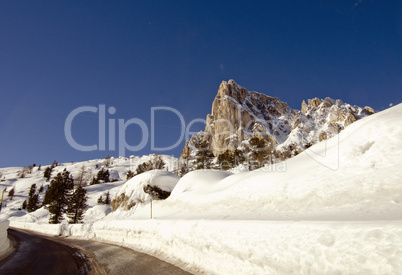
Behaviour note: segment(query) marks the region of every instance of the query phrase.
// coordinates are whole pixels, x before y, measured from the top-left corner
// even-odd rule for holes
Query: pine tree
[[[180,177],[182,177],[189,172],[189,167],[188,162],[184,162],[180,161],[179,164],[179,169],[178,169],[176,174]]]
[[[39,196],[40,195],[36,194],[36,184],[32,184],[29,193],[28,202],[26,206],[26,208],[28,212],[32,212],[38,209],[39,207]]]
[[[45,194],[44,205],[46,202],[48,208],[51,215],[49,222],[55,224],[60,223],[63,219],[63,213],[65,213],[69,200],[71,196],[71,191],[74,186],[74,181],[72,177],[68,171],[64,169],[63,173],[58,173],[56,177],[51,181],[50,185]]]
[[[12,200],[15,193],[15,188],[14,187],[9,191],[8,195],[10,199],[11,200]]]
[[[30,190],[28,196],[29,197],[31,197],[35,194],[36,190],[36,184],[32,184],[30,188]]]
[[[270,158],[270,151],[268,150],[268,146],[267,142],[263,139],[258,137],[254,137],[249,140],[249,142],[252,150],[249,157],[249,162],[251,163],[250,170],[251,170],[262,167],[267,163],[272,156]]]
[[[104,201],[102,195],[98,198],[97,203],[100,204],[104,204]]]
[[[196,154],[196,162],[195,169],[209,169],[211,165],[212,159],[213,161],[214,156],[212,152],[209,148],[209,143],[206,141],[204,141],[199,144],[195,146],[198,150]]]
[[[163,169],[165,166],[166,165],[161,156],[157,155],[155,155],[152,159],[146,162],[144,162],[137,166],[136,173],[136,175],[149,171],[156,169]]]
[[[86,183],[87,179],[87,170],[86,172],[85,167],[83,164],[78,175],[76,179],[75,180],[76,185],[80,186],[84,186],[88,183]]]
[[[110,182],[110,178],[109,180],[110,175],[109,170],[104,170],[104,168],[102,168],[97,174],[97,179],[98,181],[103,180],[105,183]]]
[[[26,209],[27,207],[27,202],[25,199],[24,202],[22,204],[22,209]]]
[[[87,201],[86,190],[79,186],[74,192],[71,197],[68,204],[67,211],[66,211],[69,218],[69,223],[78,223],[82,221],[84,212],[86,211],[87,204],[86,203]]]
[[[46,181],[49,181],[51,176],[52,171],[54,167],[53,165],[47,167],[46,168],[44,172],[44,178],[46,178]]]
[[[31,212],[36,211],[39,207],[39,196],[38,194],[34,194],[33,196],[29,198],[28,202],[27,207],[26,206],[28,212]]]
[[[90,185],[100,184],[99,183],[99,181],[97,177],[93,177],[90,183]]]
[[[134,177],[134,173],[130,170],[129,170],[126,176],[126,180],[128,180]]]
[[[105,198],[104,203],[104,204],[109,205],[111,201],[110,196],[110,195],[109,191],[108,191]]]

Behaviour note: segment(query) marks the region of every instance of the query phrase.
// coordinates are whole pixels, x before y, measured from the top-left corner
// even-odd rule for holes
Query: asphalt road
[[[122,247],[98,242],[60,237],[52,237],[38,234],[30,231],[9,229],[9,236],[18,240],[18,246],[13,254],[0,262],[0,274],[110,274],[139,274],[143,275],[152,274],[182,275],[186,274],[190,274],[175,266],[151,256]]]
[[[88,274],[90,267],[87,257],[77,249],[46,239],[39,235],[29,234],[17,230],[9,229],[8,234],[12,236],[18,243],[15,252],[5,259],[0,262],[0,274]]]

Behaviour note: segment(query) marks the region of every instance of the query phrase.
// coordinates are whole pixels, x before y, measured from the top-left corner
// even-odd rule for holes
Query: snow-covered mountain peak
[[[194,136],[187,142],[182,153],[182,158],[189,159],[195,155],[200,145],[207,146],[214,156],[219,156],[227,150],[232,151],[239,149],[243,149],[251,138],[255,137],[265,140],[266,145],[273,154],[273,158],[280,159],[285,159],[299,153],[311,145],[334,136],[350,124],[363,117],[374,113],[373,108],[354,106],[328,97],[324,99],[314,98],[302,102],[300,110],[293,109],[279,99],[256,92],[251,92],[237,84],[234,80],[223,81],[220,85],[212,105],[211,115],[207,115],[205,130]]]

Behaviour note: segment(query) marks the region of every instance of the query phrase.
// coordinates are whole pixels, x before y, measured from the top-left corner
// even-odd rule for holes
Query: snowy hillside
[[[125,211],[104,212],[83,225],[45,225],[46,219],[32,218],[39,210],[28,215],[16,209],[21,203],[31,183],[39,179],[39,175],[30,175],[25,179],[15,179],[16,168],[6,168],[0,170],[7,178],[2,186],[16,186],[16,204],[9,202],[2,215],[10,216],[11,226],[34,229],[54,234],[72,235],[83,238],[95,238],[116,243],[156,255],[194,273],[221,274],[402,274],[402,170],[402,104],[356,121],[337,136],[319,143],[281,164],[281,168],[265,167],[255,171],[235,173],[211,170],[201,170],[188,173],[178,181],[168,199],[154,202],[153,207],[154,219],[149,218],[149,204],[143,204]],[[110,193],[114,195],[119,193],[137,190],[149,181],[148,175],[143,178],[133,178],[131,182],[137,184],[137,188],[122,187],[123,181],[111,183]],[[93,187],[94,200],[103,192],[107,192],[108,183]],[[126,172],[120,171],[119,176],[122,180]]]
[[[54,167],[50,180],[48,182],[44,177],[44,172],[47,166],[42,166],[36,165],[32,167],[31,172],[26,172],[30,169],[22,167],[0,168],[1,177],[0,186],[0,191],[6,190],[4,194],[3,207],[0,213],[2,217],[11,219],[23,217],[26,222],[47,222],[49,219],[49,212],[43,208],[31,213],[21,209],[23,202],[28,199],[28,193],[32,184],[36,184],[37,190],[43,187],[43,191],[39,193],[39,202],[42,202],[46,191],[51,181],[57,174],[65,169],[71,173],[75,180],[76,185],[80,175],[83,175],[83,184],[87,192],[89,209],[86,212],[84,221],[89,222],[104,217],[106,214],[111,212],[110,206],[100,205],[97,202],[101,195],[104,199],[109,191],[111,197],[120,190],[121,186],[126,182],[126,178],[128,171],[135,172],[138,166],[145,162],[151,161],[157,157],[157,155],[149,155],[140,157],[134,156],[127,158],[113,158],[90,160],[82,162],[73,163],[61,163]],[[110,174],[110,178],[111,182],[90,185],[91,179],[96,176],[101,169],[108,170]],[[165,164],[165,169],[170,171],[177,170],[178,160],[171,156],[162,155],[161,157]],[[8,195],[12,188],[15,194],[12,199]],[[21,178],[21,174],[24,170],[25,177]]]
[[[398,169],[402,164],[402,104],[390,109],[356,122],[344,130],[339,136],[322,142],[293,158],[285,162],[284,172],[271,172],[274,168],[266,167],[256,171],[229,176],[215,184],[210,188],[206,188],[195,204],[190,201],[183,201],[177,192],[173,192],[167,203],[174,204],[196,215],[198,208],[203,207],[202,215],[211,212],[221,217],[250,218],[250,211],[253,211],[253,218],[288,219],[363,219],[402,219],[402,170]],[[184,185],[183,181],[187,180],[187,184],[192,184],[196,177],[198,182],[204,180],[201,184],[210,185],[210,178],[194,175],[194,179],[188,179],[193,172],[179,181],[178,186]],[[199,192],[190,190],[185,192],[185,196],[195,196]]]

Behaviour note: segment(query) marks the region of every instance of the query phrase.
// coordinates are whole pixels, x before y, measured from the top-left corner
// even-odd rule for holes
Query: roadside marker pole
[[[150,217],[152,220],[152,197],[151,195],[150,206]]]
[[[0,207],[0,212],[1,214],[2,204],[3,198],[5,190],[3,190],[1,198]]]

